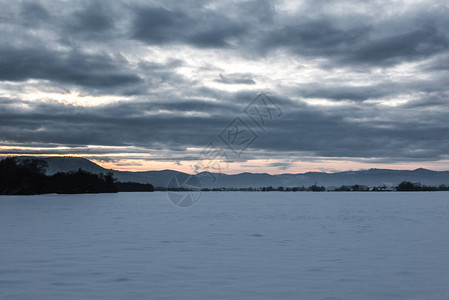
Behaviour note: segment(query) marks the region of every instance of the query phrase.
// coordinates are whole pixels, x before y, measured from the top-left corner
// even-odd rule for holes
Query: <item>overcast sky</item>
[[[334,171],[373,168],[414,169],[420,167],[442,170],[449,168],[449,5],[443,1],[260,1],[132,1],[0,1],[0,154],[73,155],[86,157],[108,167],[124,170],[147,170],[174,169],[189,172],[220,169],[227,173],[246,172],[293,173],[314,170]],[[261,108],[253,100],[261,93],[268,95],[263,100],[271,110],[263,126],[248,113]],[[247,133],[236,146],[226,140],[233,128]],[[204,152],[211,141],[223,156],[213,159]]]

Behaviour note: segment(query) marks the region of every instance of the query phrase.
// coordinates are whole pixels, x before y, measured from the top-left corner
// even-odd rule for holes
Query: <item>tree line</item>
[[[430,186],[424,185],[420,183],[414,183],[407,181],[405,181],[401,183],[396,187],[397,192],[398,191],[449,191],[449,186],[442,184],[438,186]]]
[[[329,188],[315,184],[307,187],[303,186],[297,187],[275,187],[271,186],[254,188],[250,187],[239,188],[235,187],[219,188],[197,188],[203,191],[234,191],[257,192],[271,192],[275,191],[280,192],[377,192],[400,191],[449,191],[449,185],[429,186],[418,183],[414,183],[405,181],[394,187],[381,186],[369,187],[365,185],[361,185],[357,184],[353,185],[343,185],[339,187]],[[157,187],[156,190],[163,191],[191,191],[194,189],[180,188],[163,188]]]
[[[24,159],[18,160],[13,157],[8,157],[0,161],[0,194],[5,195],[30,195],[54,193],[63,194],[102,193],[110,193],[134,191],[154,191],[154,187],[150,184],[143,184],[131,182],[117,182],[112,173],[102,174],[96,174],[80,169],[76,171],[65,173],[59,172],[53,175],[45,175],[48,165],[44,160],[34,159]]]

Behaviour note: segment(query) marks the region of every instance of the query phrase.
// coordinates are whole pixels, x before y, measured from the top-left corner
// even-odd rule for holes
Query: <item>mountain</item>
[[[66,172],[75,171],[79,169],[82,169],[89,172],[94,173],[106,173],[110,171],[94,163],[87,159],[78,157],[49,157],[44,159],[48,164],[47,175],[52,175],[58,172]]]
[[[52,175],[59,172],[64,172],[77,171],[79,168],[95,174],[103,173],[104,174],[111,172],[113,173],[115,178],[122,182],[150,183],[154,186],[161,187],[167,186],[168,181],[175,175],[186,174],[181,172],[170,170],[156,171],[138,172],[120,171],[104,168],[87,159],[78,157],[40,157],[22,156],[16,158],[20,159],[40,159],[46,161],[48,165],[46,173],[48,175]]]
[[[359,184],[369,186],[395,186],[404,181],[419,182],[426,185],[436,186],[442,184],[449,185],[449,171],[434,171],[425,169],[407,170],[371,169],[370,170],[352,171],[332,173],[318,172],[311,172],[296,174],[283,174],[273,175],[265,173],[244,173],[229,175],[228,174],[203,172],[196,175],[203,187],[207,188],[222,187],[260,187],[269,186],[278,187],[309,186],[314,184],[321,185],[328,187],[337,187],[343,185],[352,185]],[[119,171],[106,169],[84,158],[74,157],[54,157],[40,158],[48,163],[47,175],[51,175],[58,172],[76,171],[80,168],[93,173],[105,173],[112,172],[119,181],[126,182],[150,183],[156,187],[166,187],[173,176],[177,175],[183,178],[189,178],[188,174],[172,170],[152,171],[141,172]],[[20,159],[33,157],[18,157]]]
[[[215,184],[210,176],[202,176],[202,184],[206,187],[212,186],[225,187],[254,187],[271,186],[276,187],[281,186],[286,187],[299,186],[322,185],[328,187],[338,187],[342,185],[353,185],[357,184],[369,186],[395,186],[404,181],[419,182],[426,185],[436,186],[442,184],[449,185],[449,171],[440,172],[423,169],[419,169],[411,171],[405,170],[372,169],[368,170],[354,171],[332,173],[316,172],[310,172],[299,174],[281,174],[277,175],[245,173],[233,175],[218,174],[213,174],[216,178]]]

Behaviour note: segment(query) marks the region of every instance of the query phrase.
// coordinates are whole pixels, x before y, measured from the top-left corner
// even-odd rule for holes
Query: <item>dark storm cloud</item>
[[[322,56],[337,55],[341,53],[338,49],[343,48],[346,52],[352,44],[353,45],[363,38],[369,30],[366,26],[343,29],[339,28],[332,20],[326,19],[310,20],[307,21],[301,20],[299,24],[286,25],[279,28],[272,29],[262,42],[264,43],[260,49],[280,48],[284,47],[295,53],[311,56]]]
[[[304,98],[319,98],[331,100],[344,100],[357,101],[374,100],[385,97],[395,97],[402,94],[424,93],[439,94],[446,95],[449,90],[449,79],[442,77],[435,77],[430,80],[411,80],[408,82],[395,82],[391,81],[361,86],[341,85],[329,85],[325,83],[317,84],[319,83],[299,85],[294,90],[294,92]],[[434,97],[426,97],[421,98],[421,102],[425,99],[431,99]]]
[[[185,145],[193,145],[204,144],[215,135],[217,128],[227,121],[227,116],[219,114],[220,111],[234,112],[228,105],[215,105],[198,101],[198,104],[187,101],[173,101],[169,103],[140,102],[120,103],[96,108],[77,107],[62,104],[34,102],[25,102],[18,100],[1,99],[2,103],[0,114],[0,125],[3,139],[23,143],[56,143],[78,145],[98,144],[119,146],[130,145],[169,145],[175,147],[185,147]],[[209,115],[203,115],[195,116],[194,111],[201,112],[210,111]],[[169,110],[172,112],[160,113],[160,110]]]
[[[90,144],[96,144],[114,146],[137,146],[159,149],[181,150],[187,147],[204,147],[219,134],[234,116],[242,116],[233,104],[225,104],[216,106],[209,104],[197,104],[180,99],[172,104],[144,102],[121,103],[95,108],[74,107],[69,105],[45,103],[36,103],[16,101],[5,102],[0,113],[0,126],[4,139],[16,143],[52,143],[76,146]],[[449,131],[449,125],[431,117],[442,115],[434,112],[423,112],[419,109],[410,109],[406,119],[399,108],[391,112],[393,118],[389,121],[376,121],[366,122],[364,119],[374,116],[361,108],[347,107],[324,110],[290,101],[290,105],[281,119],[271,125],[266,133],[253,143],[248,151],[248,156],[256,150],[283,152],[302,151],[325,157],[381,158],[419,160],[440,158],[449,152],[449,141],[440,139]],[[172,113],[158,113],[161,109],[172,108]],[[194,112],[212,111],[209,115],[195,115]],[[379,110],[374,117],[381,115]]]
[[[294,92],[305,98],[321,98],[335,100],[343,100],[362,101],[370,99],[374,99],[388,95],[401,92],[393,88],[393,83],[363,86],[337,85],[328,85],[325,83],[314,83],[310,84],[298,85]]]
[[[22,4],[20,16],[23,17],[21,18],[30,24],[30,25],[34,25],[39,22],[47,20],[50,16],[47,10],[42,6],[38,3],[34,2],[25,2]]]
[[[285,49],[297,55],[328,59],[328,66],[354,65],[367,66],[392,66],[402,62],[419,60],[434,55],[447,52],[449,41],[446,28],[448,24],[446,16],[449,11],[447,7],[430,8],[426,11],[412,11],[385,18],[383,22],[377,22],[377,14],[383,14],[380,10],[373,10],[372,14],[364,14],[347,12],[343,15],[324,14],[313,10],[313,5],[311,5],[310,14],[305,13],[290,21],[266,28],[262,33],[258,47],[264,55],[272,49]],[[328,5],[336,4],[329,1]],[[317,7],[323,4],[317,3]]]
[[[243,35],[246,31],[244,26],[238,22],[218,13],[200,8],[188,12],[176,10],[171,10],[160,7],[150,7],[142,8],[140,7],[135,9],[135,18],[132,29],[133,37],[149,44],[184,43],[193,45],[197,47],[224,47],[229,46],[227,39]]]
[[[349,12],[342,14],[332,14],[332,8],[326,8],[336,3],[328,2],[309,2],[307,11],[299,11],[296,15],[287,17],[276,11],[270,3],[250,1],[236,7],[231,7],[222,14],[199,7],[189,8],[185,7],[181,10],[157,7],[135,8],[132,32],[133,37],[151,45],[178,44],[192,45],[199,48],[218,47],[230,47],[229,40],[234,40],[233,49],[240,51],[246,56],[262,55],[269,56],[274,51],[283,50],[302,57],[324,58],[323,67],[348,66],[371,67],[390,67],[403,62],[417,61],[447,52],[449,40],[446,28],[449,24],[446,17],[449,10],[446,6],[428,8],[424,13],[420,8],[384,18],[383,22],[378,22],[378,15],[387,15],[387,12],[375,8],[368,14]]]
[[[400,33],[390,36],[382,37],[378,39],[374,39],[369,43],[361,45],[353,51],[351,55],[343,59],[343,62],[370,63],[375,64],[387,64],[389,65],[399,63],[403,61],[410,61],[423,58],[446,51],[449,41],[445,30],[438,28],[433,24],[422,24],[422,27],[408,31],[404,33]]]
[[[449,125],[440,124],[440,120],[429,121],[433,113],[422,113],[418,109],[414,111],[410,110],[407,117],[402,111],[396,112],[393,117],[399,121],[366,121],[371,117],[379,117],[383,112],[372,112],[368,114],[361,109],[350,108],[338,110],[326,111],[304,107],[300,110],[293,111],[291,106],[290,111],[278,122],[271,128],[268,134],[263,136],[258,142],[257,146],[263,149],[283,152],[296,150],[309,151],[319,156],[328,157],[386,157],[407,158],[411,160],[419,158],[440,158],[449,152],[449,140],[440,138],[449,130]]]
[[[7,81],[22,81],[30,79],[43,79],[61,83],[66,83],[90,87],[109,88],[124,85],[135,84],[140,81],[139,76],[125,69],[123,70],[116,64],[110,55],[106,54],[85,54],[77,51],[65,52],[60,52],[44,49],[22,48],[7,48],[0,48],[0,80]]]
[[[71,19],[66,26],[68,30],[74,33],[102,33],[108,30],[113,28],[114,24],[114,16],[107,6],[98,2],[90,4],[78,11],[73,14]]]
[[[430,93],[421,98],[418,99],[413,101],[408,102],[405,104],[401,106],[406,109],[409,108],[413,108],[420,107],[423,109],[439,109],[440,111],[444,109],[447,110],[449,109],[449,92],[443,93],[438,93],[434,92],[436,93]],[[439,114],[433,117],[438,119]],[[440,120],[440,121],[445,122],[444,120]]]

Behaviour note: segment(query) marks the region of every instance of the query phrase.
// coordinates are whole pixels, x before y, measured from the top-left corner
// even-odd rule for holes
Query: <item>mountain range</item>
[[[449,171],[434,171],[420,168],[415,170],[404,170],[374,169],[331,173],[321,172],[310,172],[295,174],[283,174],[251,173],[230,174],[202,172],[197,175],[202,187],[207,188],[231,188],[262,187],[270,186],[275,187],[284,186],[282,187],[307,186],[316,184],[327,187],[337,187],[343,185],[353,185],[357,184],[364,185],[371,187],[376,186],[395,186],[403,181],[419,182],[426,185],[437,186],[441,184],[449,185]],[[18,159],[33,158],[37,158],[45,160],[48,164],[47,175],[51,175],[60,172],[67,172],[82,169],[96,174],[112,172],[119,181],[126,182],[149,183],[156,187],[166,187],[173,176],[179,176],[179,178],[187,178],[191,175],[182,172],[171,170],[137,172],[112,170],[104,168],[87,159],[78,157],[18,157]]]

